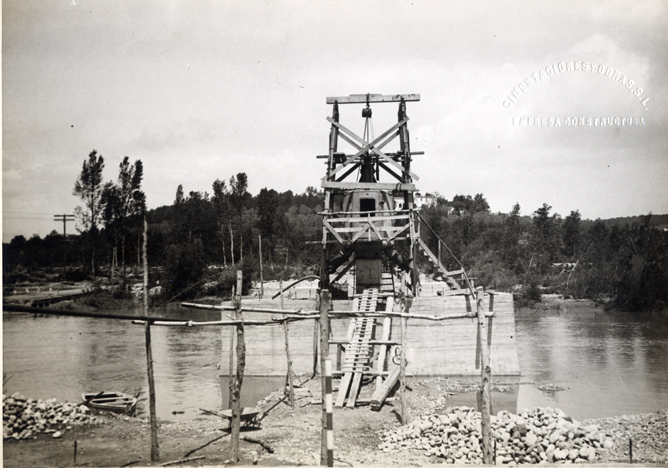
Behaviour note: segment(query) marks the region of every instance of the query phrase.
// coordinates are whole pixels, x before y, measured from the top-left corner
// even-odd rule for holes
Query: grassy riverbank
[[[185,457],[204,457],[184,464],[188,466],[210,466],[230,463],[229,438],[224,437],[196,451],[192,451],[225,434],[226,422],[214,416],[201,416],[196,419],[176,422],[161,422],[159,428],[160,462],[150,462],[150,426],[146,419],[105,414],[98,415],[94,423],[63,428],[60,438],[53,438],[53,434],[41,434],[30,440],[4,440],[4,467],[73,466],[76,440],[76,466],[151,466]],[[318,400],[320,393],[319,380],[312,380],[299,391],[295,409],[282,402],[266,415],[259,430],[249,430],[241,433],[263,442],[272,452],[253,442],[241,441],[242,463],[270,466],[279,465],[319,465],[321,410]],[[391,451],[383,451],[379,446],[388,433],[399,428],[400,405],[398,400],[387,404],[377,413],[364,406],[353,409],[335,409],[334,417],[336,466],[359,465],[424,465],[445,463],[445,458],[429,456],[427,451],[410,446]],[[611,441],[596,450],[590,462],[624,463],[629,461],[628,446],[632,437],[634,462],[668,464],[668,409],[652,414],[615,417],[584,421],[579,425],[590,427],[598,425],[597,431]],[[456,381],[435,378],[413,382],[407,398],[411,417],[416,427],[430,415],[443,412],[447,405],[448,394],[467,390],[466,386]],[[259,403],[265,409],[271,407],[278,397],[278,392]]]

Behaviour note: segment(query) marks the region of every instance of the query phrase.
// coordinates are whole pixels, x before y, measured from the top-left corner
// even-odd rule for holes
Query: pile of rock
[[[89,408],[83,405],[76,405],[68,403],[59,403],[55,399],[43,400],[28,399],[16,393],[11,396],[3,396],[3,439],[13,438],[18,440],[32,438],[41,433],[52,433],[54,438],[60,437],[63,428],[67,429],[73,425],[87,424],[95,421],[96,417],[89,415]]]
[[[562,462],[583,463],[596,460],[600,452],[613,448],[613,438],[601,431],[598,425],[583,426],[566,415],[561,410],[549,408],[537,408],[517,415],[503,411],[491,417],[491,435],[496,445],[493,449],[496,464],[521,463],[537,463],[542,464]],[[383,434],[379,448],[385,452],[404,449],[424,450],[426,455],[444,458],[447,463],[459,463],[482,464],[481,414],[469,407],[454,407],[447,410],[444,414],[428,416]]]

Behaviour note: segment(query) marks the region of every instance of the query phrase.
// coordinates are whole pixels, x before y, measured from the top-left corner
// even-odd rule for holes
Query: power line
[[[3,213],[25,214],[38,215],[42,215],[51,216],[51,213],[35,212],[16,211],[8,210],[3,210]]]

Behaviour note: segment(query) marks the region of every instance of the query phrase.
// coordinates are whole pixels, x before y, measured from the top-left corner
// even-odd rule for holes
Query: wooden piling
[[[333,429],[331,369],[331,362],[329,358],[329,310],[331,303],[331,295],[329,290],[323,288],[320,291],[320,302],[319,306],[320,314],[319,322],[320,326],[320,348],[321,382],[322,422],[321,466],[333,466]]]
[[[313,366],[312,379],[317,375],[318,363],[318,348],[319,324],[316,319],[314,322],[313,348]],[[322,303],[320,293],[316,297],[316,308],[319,312]]]
[[[411,422],[408,414],[408,407],[406,399],[406,376],[405,372],[406,364],[406,338],[407,318],[401,316],[400,321],[400,349],[401,353],[400,358],[401,358],[400,365],[400,391],[401,413],[401,420],[403,426]],[[406,298],[403,296],[401,305],[402,313],[406,306]]]
[[[405,349],[406,345],[406,338],[407,318],[400,315],[400,355],[399,378],[400,385],[399,390],[401,409],[401,422],[403,426],[409,423],[408,410],[405,393],[406,381],[405,371],[406,363],[406,353]],[[407,274],[404,272],[401,277],[400,296],[400,314],[404,315],[406,313],[408,304],[407,301],[408,287],[406,279]]]
[[[228,400],[228,409],[232,409],[233,393],[233,388],[232,381],[234,374],[234,355],[235,331],[234,327],[230,327],[229,332],[229,356],[228,379],[228,387],[229,391]],[[236,295],[236,290],[234,284],[232,287],[232,301],[234,302]]]
[[[290,355],[289,344],[289,327],[288,320],[283,320],[283,326],[285,338],[285,345],[287,361],[287,382],[288,386],[290,406],[294,408],[295,401],[294,396],[294,392],[292,370],[292,363]]]
[[[234,463],[239,463],[239,444],[241,413],[241,393],[245,364],[245,348],[244,327],[242,323],[236,325],[237,344],[236,351],[237,359],[236,374],[230,382],[232,397],[231,441],[232,449],[232,459]],[[234,298],[235,304],[235,320],[242,320],[241,303],[242,279],[242,270],[237,270],[237,286],[236,290],[237,294]]]
[[[159,461],[159,448],[157,434],[157,421],[155,395],[155,388],[153,367],[150,328],[151,322],[147,320],[145,323],[145,340],[149,394],[149,408],[151,435],[151,462]],[[143,260],[143,314],[148,317],[148,274],[147,251],[147,221],[144,213]]]
[[[632,438],[629,438],[629,461],[632,465],[633,463],[633,443]]]
[[[145,321],[145,339],[147,363],[147,368],[149,391],[149,408],[151,432],[151,461],[159,461],[159,451],[157,435],[157,421],[155,397],[155,387],[153,375],[153,368],[151,342],[150,321]]]
[[[476,299],[478,322],[478,336],[481,352],[481,414],[481,423],[483,464],[492,464],[491,428],[490,417],[490,380],[491,376],[490,359],[487,337],[487,329],[485,321],[485,316],[483,304],[484,301],[482,288],[476,288]]]

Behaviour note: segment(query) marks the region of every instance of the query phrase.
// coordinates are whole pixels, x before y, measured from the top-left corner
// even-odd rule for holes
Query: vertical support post
[[[157,418],[156,413],[155,390],[151,344],[150,321],[145,321],[145,340],[149,394],[149,410],[151,434],[151,461],[159,461],[159,450],[157,434]],[[148,281],[147,244],[147,224],[146,215],[144,214],[143,222],[144,226],[143,238],[144,242],[143,257],[143,314],[148,317]]]
[[[481,419],[482,444],[483,464],[492,464],[491,428],[490,417],[490,379],[491,375],[490,360],[483,303],[484,301],[482,287],[476,288],[476,300],[478,324],[478,335],[481,351]]]
[[[632,438],[629,438],[629,451],[630,463],[633,464],[633,445]]]
[[[245,366],[245,350],[244,327],[242,323],[236,323],[237,345],[236,351],[237,359],[237,363],[236,374],[231,382],[232,390],[232,408],[231,431],[232,459],[234,463],[238,463],[239,459],[239,447],[241,412],[241,391]],[[235,298],[235,320],[242,321],[241,304],[242,278],[242,270],[237,270],[237,285]]]
[[[151,461],[159,461],[159,449],[157,435],[157,422],[155,398],[155,387],[153,375],[153,368],[151,342],[150,321],[145,321],[145,338],[147,362],[147,369],[149,388],[149,407],[151,436]]]
[[[319,324],[318,320],[314,320],[314,325],[313,348],[313,369],[312,378],[316,377],[318,370],[318,344],[319,328]],[[321,295],[319,293],[316,297],[316,305],[315,309],[320,310],[321,299]]]
[[[283,324],[285,339],[285,345],[287,360],[287,379],[289,394],[289,398],[290,404],[294,409],[294,395],[292,363],[290,355],[289,344],[289,327],[288,320],[284,318]]]
[[[322,421],[322,430],[321,463],[322,466],[333,466],[333,441],[332,404],[331,363],[329,356],[329,318],[328,314],[331,303],[331,295],[328,289],[322,288],[320,291],[320,305],[319,309],[320,315],[319,319],[320,327],[320,352],[321,374]],[[327,375],[329,369],[329,378]]]
[[[334,169],[336,164],[334,158],[334,154],[337,150],[338,142],[338,135],[339,131],[336,125],[332,124],[330,132],[329,151],[327,173],[327,180],[330,180],[330,174]],[[338,103],[334,103],[333,108],[332,120],[335,122],[339,122],[339,114]],[[329,208],[328,206],[325,206],[325,210]]]
[[[408,414],[408,407],[406,399],[406,376],[405,372],[406,366],[406,336],[407,320],[404,316],[400,318],[401,334],[401,342],[400,347],[401,351],[400,374],[400,394],[402,418],[402,425],[406,425],[410,422],[410,418]],[[402,307],[401,306],[402,312],[405,312],[405,306],[406,300],[404,297]]]
[[[262,247],[262,238],[260,234],[259,237],[259,257],[260,279],[260,283],[261,287],[260,292],[260,299],[264,298],[263,297],[264,292],[263,285],[263,278]]]
[[[326,461],[328,467],[333,467],[334,436],[333,429],[333,410],[332,387],[332,361],[328,357],[325,361],[324,377],[325,375],[325,415],[326,449]]]
[[[290,404],[294,409],[294,391],[293,380],[292,363],[289,350],[289,325],[287,320],[284,320],[283,324],[285,337],[285,341],[287,360],[287,380],[289,388],[289,396]],[[280,279],[279,285],[280,305],[282,311],[284,309],[283,290],[283,283]]]
[[[234,351],[235,335],[235,331],[234,327],[230,327],[229,330],[229,356],[228,379],[228,387],[229,391],[228,398],[228,409],[232,409],[233,393],[233,387],[232,383],[234,376]],[[235,304],[235,300],[236,292],[235,286],[232,286],[232,303]]]
[[[148,314],[148,274],[147,251],[147,220],[144,212],[143,223],[143,303],[144,313],[146,317]]]
[[[418,257],[418,244],[419,232],[417,226],[419,222],[411,204],[409,211],[409,219],[410,243],[411,241],[410,252],[411,261],[410,259],[411,271],[412,291],[413,297],[417,297],[419,290],[419,280]]]

